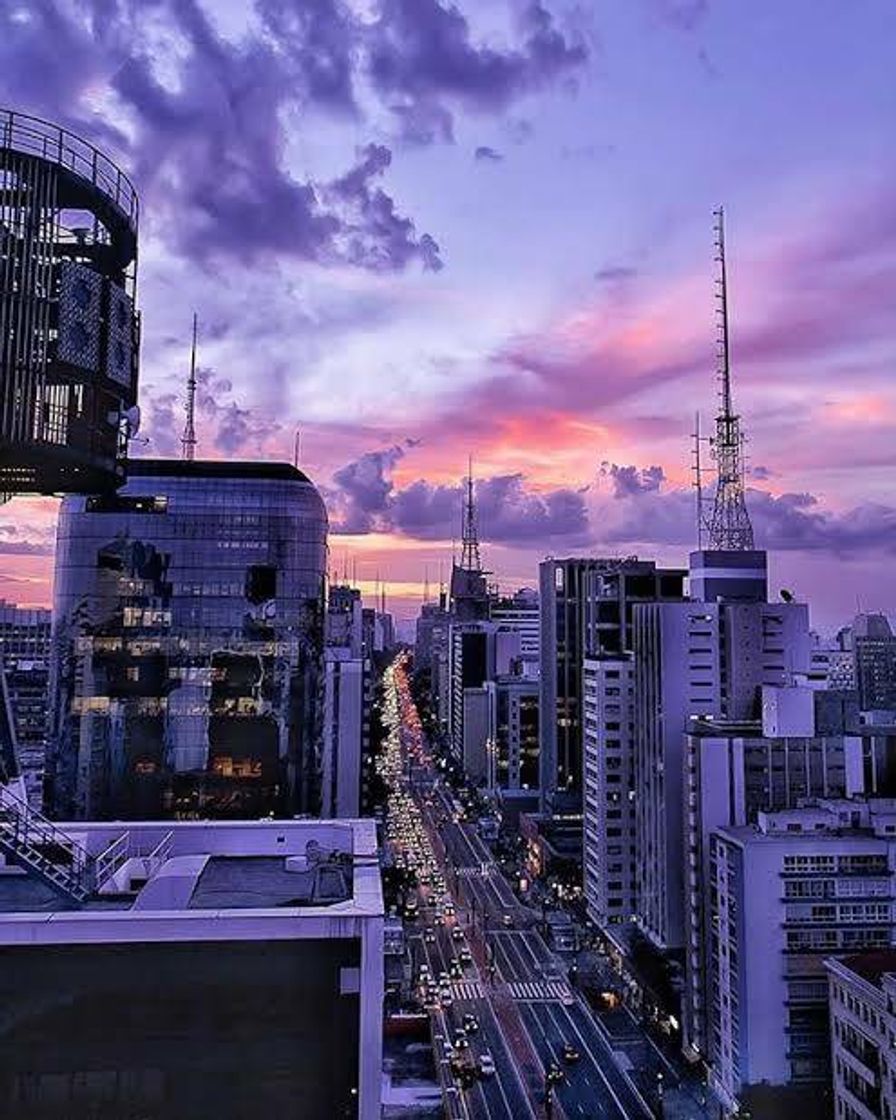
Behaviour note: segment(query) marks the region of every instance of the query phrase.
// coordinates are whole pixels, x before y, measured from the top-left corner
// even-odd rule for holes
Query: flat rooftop
[[[896,973],[896,949],[884,948],[876,950],[871,950],[840,959],[839,964],[875,986],[882,987],[882,977],[889,973]]]
[[[264,926],[280,928],[283,918],[306,919],[310,931],[316,918],[327,922],[383,916],[383,907],[375,824],[374,820],[305,821],[68,823],[57,826],[89,853],[98,871],[98,889],[82,905],[66,897],[33,873],[0,858],[0,945],[36,936],[23,933],[23,926],[43,926],[39,940],[92,940],[88,926],[102,927],[101,939],[115,940],[119,928],[127,941],[171,936],[173,926],[164,930],[158,919],[173,921],[189,937],[224,936],[223,923],[230,919],[243,929],[248,918],[261,919],[251,936],[262,937]],[[299,936],[323,936],[322,928]],[[281,932],[271,936],[296,936]]]

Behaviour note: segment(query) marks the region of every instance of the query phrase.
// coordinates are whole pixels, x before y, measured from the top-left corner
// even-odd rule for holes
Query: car
[[[453,960],[449,967],[450,978],[454,980],[459,980],[463,978],[463,969],[459,960]]]
[[[472,964],[472,956],[469,949],[464,947],[460,950],[458,958],[462,966],[466,967]]]
[[[468,1049],[470,1044],[465,1030],[461,1029],[455,1032],[454,1045],[457,1050]]]
[[[450,981],[449,973],[443,969],[439,974],[439,981],[440,985],[448,985]]]
[[[510,928],[514,925],[512,916],[508,913],[504,913],[502,917],[502,923],[506,928]]]
[[[581,1055],[577,1048],[572,1044],[567,1042],[563,1044],[561,1052],[562,1060],[566,1063],[571,1064],[579,1061]]]
[[[436,940],[436,936],[433,927],[426,927],[424,931],[424,942],[427,944],[434,944]]]
[[[464,940],[464,935],[463,930],[459,927],[455,927],[452,931],[451,937],[453,941],[460,942]]]
[[[479,1025],[477,1020],[474,1015],[468,1013],[463,1016],[462,1023],[462,1027],[467,1034],[473,1034],[479,1032]]]
[[[545,1079],[548,1085],[552,1085],[561,1082],[565,1079],[565,1075],[560,1067],[556,1062],[552,1062],[548,1067],[545,1074]]]
[[[490,1053],[487,1052],[480,1055],[478,1059],[479,1072],[482,1077],[490,1077],[495,1075],[496,1069],[494,1061]]]
[[[439,999],[443,1007],[450,1007],[453,1001],[450,987],[445,986],[439,989]]]

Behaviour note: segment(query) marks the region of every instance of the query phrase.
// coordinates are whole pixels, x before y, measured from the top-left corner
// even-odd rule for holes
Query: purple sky
[[[427,569],[434,584],[460,522],[459,479],[474,456],[486,560],[507,585],[530,583],[544,554],[634,552],[680,563],[694,540],[688,435],[698,408],[707,426],[715,406],[712,209],[726,204],[736,399],[750,438],[750,504],[758,542],[773,551],[775,580],[811,601],[816,624],[827,629],[855,609],[893,606],[896,505],[892,497],[896,353],[896,85],[891,72],[896,10],[891,0],[803,0],[757,5],[707,0],[471,0],[453,5],[435,0],[81,0],[0,0],[0,103],[62,122],[97,142],[131,171],[142,200],[141,260],[143,455],[177,453],[192,309],[201,319],[199,454],[292,458],[296,428],[302,431],[302,464],[328,497],[334,569],[355,561],[366,584],[381,574],[400,613],[411,611]],[[0,596],[31,603],[49,600],[54,504],[18,499],[0,509]]]

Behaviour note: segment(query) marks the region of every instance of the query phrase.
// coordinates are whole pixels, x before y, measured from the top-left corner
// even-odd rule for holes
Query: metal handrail
[[[130,847],[130,832],[125,832],[110,844],[96,859],[95,878],[94,887],[98,892],[105,885],[128,858]]]
[[[49,864],[54,871],[53,878],[63,878],[68,889],[77,894],[86,894],[88,890],[91,859],[85,849],[70,836],[10,791],[7,786],[0,786],[0,810],[9,809],[12,820],[4,820],[0,814],[0,837],[5,832],[9,838],[11,847],[30,863]],[[41,845],[55,847],[68,853],[70,862],[60,862],[41,850]]]
[[[173,842],[174,835],[173,831],[169,831],[150,853],[146,858],[147,866],[150,875],[153,875],[168,859]]]
[[[128,176],[97,148],[76,134],[46,120],[19,112],[0,108],[0,147],[27,155],[34,155],[67,168],[88,181],[106,196],[124,215],[136,234],[139,210],[138,195]]]

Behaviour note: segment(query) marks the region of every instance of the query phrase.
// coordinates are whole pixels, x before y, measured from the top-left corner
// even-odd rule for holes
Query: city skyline
[[[0,104],[58,121],[105,147],[131,172],[143,203],[141,271],[143,429],[134,453],[179,456],[193,307],[200,317],[197,456],[292,460],[299,428],[302,465],[327,500],[331,521],[331,569],[356,568],[365,591],[381,579],[399,616],[416,612],[427,568],[432,587],[460,529],[461,483],[472,453],[486,565],[508,585],[533,585],[542,556],[628,554],[680,564],[695,541],[689,434],[699,409],[707,431],[715,409],[712,208],[727,208],[735,397],[750,444],[749,506],[758,545],[772,553],[772,588],[786,587],[812,605],[813,623],[828,630],[860,607],[887,610],[895,586],[889,565],[896,514],[889,498],[893,313],[888,301],[896,269],[896,206],[887,144],[895,108],[885,46],[895,17],[883,2],[852,10],[799,2],[759,18],[706,3],[654,0],[597,11],[596,5],[402,2],[316,5],[291,21],[270,4],[46,5],[0,12]],[[27,605],[49,604],[55,502],[18,498],[0,509],[1,597]]]

